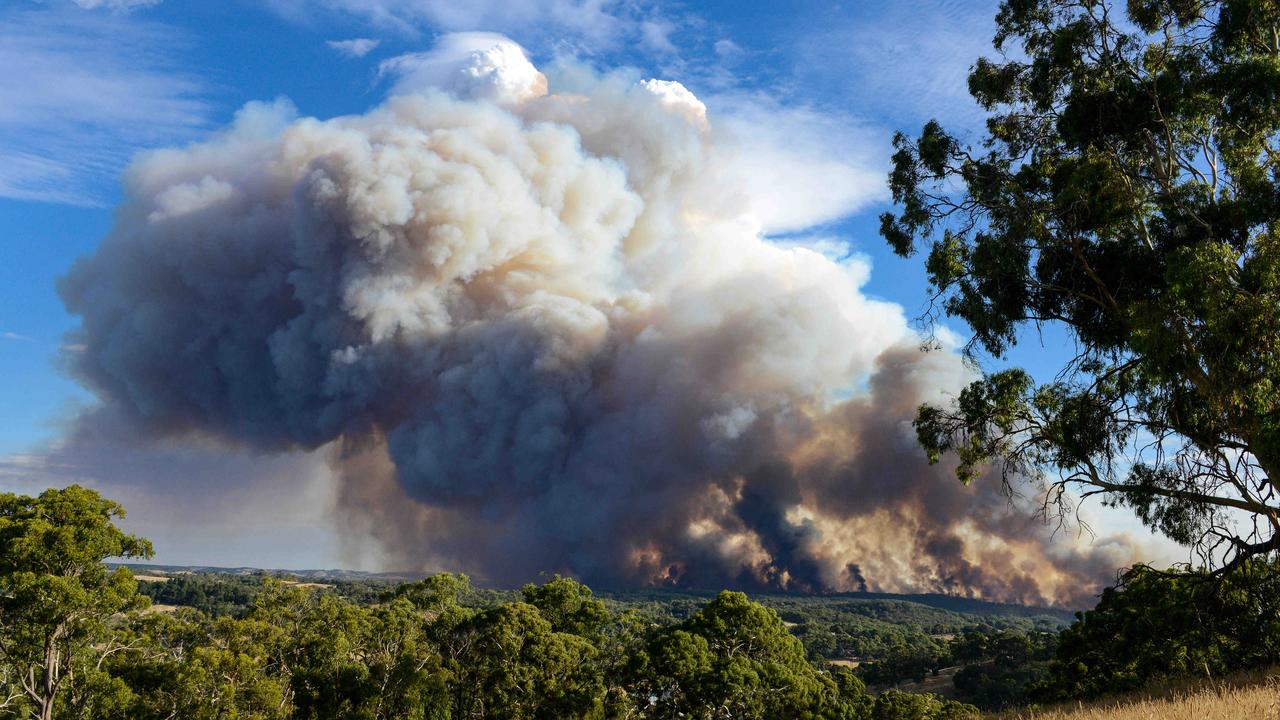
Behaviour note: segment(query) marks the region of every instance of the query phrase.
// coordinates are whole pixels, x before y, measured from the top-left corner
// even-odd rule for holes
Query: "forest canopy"
[[[150,556],[150,544],[115,527],[124,509],[92,491],[75,486],[34,497],[0,494],[0,537],[6,550],[0,563],[0,717],[51,720],[55,718],[363,718],[721,718],[958,718],[974,716],[973,707],[927,696],[870,695],[852,669],[809,662],[805,648],[775,611],[734,592],[721,592],[680,620],[658,623],[633,610],[614,610],[577,581],[557,576],[504,597],[473,591],[467,577],[445,573],[349,598],[328,587],[269,578],[217,582],[206,579],[176,579],[166,599],[206,603],[210,613],[183,606],[156,613],[127,568],[106,569],[104,559]]]

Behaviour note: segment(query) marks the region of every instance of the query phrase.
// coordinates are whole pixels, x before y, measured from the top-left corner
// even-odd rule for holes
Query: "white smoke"
[[[762,238],[755,179],[742,175],[742,143],[722,144],[704,105],[679,83],[577,75],[569,88],[553,92],[519,47],[498,36],[447,37],[435,51],[388,61],[399,95],[365,114],[326,120],[299,118],[285,101],[247,106],[227,131],[203,144],[144,155],[128,172],[115,227],[95,254],[77,263],[60,288],[69,309],[82,317],[75,371],[117,415],[148,436],[208,435],[263,452],[334,445],[348,521],[381,540],[395,563],[441,564],[507,583],[557,569],[605,583],[729,584],[824,589],[858,586],[949,590],[1030,600],[1062,599],[1099,577],[1086,555],[1052,553],[1040,531],[1010,522],[992,506],[998,491],[962,489],[943,469],[926,467],[911,438],[909,419],[918,403],[960,383],[965,372],[953,354],[921,355],[898,307],[861,294],[868,267],[856,259],[839,264],[803,247],[779,247]],[[893,529],[893,546],[847,533],[848,527]]]
[[[488,101],[504,105],[512,105],[547,94],[547,79],[530,62],[523,48],[501,34],[482,32],[461,32],[445,36],[429,51],[401,55],[379,63],[379,74],[396,78],[392,93],[403,95],[421,91],[442,90],[463,98]]]

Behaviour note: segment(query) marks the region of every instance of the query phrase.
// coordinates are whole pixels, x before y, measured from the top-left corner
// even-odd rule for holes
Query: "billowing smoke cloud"
[[[326,446],[343,478],[339,503],[352,534],[375,537],[395,567],[449,567],[505,584],[560,570],[603,585],[662,584],[806,589],[936,590],[1031,602],[1072,602],[1108,576],[1123,556],[1056,543],[1023,512],[1011,512],[995,482],[964,489],[942,468],[927,467],[908,423],[919,403],[960,386],[966,370],[952,353],[921,353],[898,308],[860,293],[868,267],[766,242],[753,196],[702,103],[679,84],[568,73],[554,93],[517,47],[499,39],[444,73],[439,54],[399,60],[397,96],[367,114],[324,121],[295,117],[287,103],[249,105],[225,133],[197,146],[148,154],[131,167],[114,229],[94,255],[78,262],[60,286],[67,307],[83,318],[73,370],[123,423],[148,437],[208,436],[266,453]]]

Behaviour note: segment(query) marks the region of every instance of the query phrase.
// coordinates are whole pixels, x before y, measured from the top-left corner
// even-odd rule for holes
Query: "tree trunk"
[[[48,637],[45,644],[44,685],[44,692],[40,702],[40,720],[53,720],[54,704],[61,674],[59,662],[58,642],[65,628],[65,624],[59,624]]]

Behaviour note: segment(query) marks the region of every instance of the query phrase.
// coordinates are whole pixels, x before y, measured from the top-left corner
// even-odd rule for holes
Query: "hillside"
[[[929,634],[949,634],[973,627],[1051,631],[1070,625],[1074,613],[1064,609],[1027,606],[937,594],[896,594],[863,592],[814,595],[748,592],[753,599],[776,610],[788,623],[799,624],[808,621],[838,622],[851,619],[916,629]],[[423,576],[410,573],[377,573],[336,569],[283,570],[245,567],[188,566],[141,564],[124,564],[138,577],[197,575],[231,582],[234,578],[286,577],[311,582],[329,583],[339,587],[366,587],[373,593],[402,582],[417,580]],[[716,590],[654,589],[598,591],[597,596],[619,607],[634,608],[645,614],[683,618],[716,596]],[[511,599],[518,595],[517,588],[479,591],[493,600]]]
[[[1070,624],[1075,616],[1069,609],[1028,606],[938,594],[900,594],[861,592],[814,595],[748,592],[753,598],[782,612],[789,607],[824,606],[838,607],[848,612],[891,622],[927,625],[936,624],[953,624],[965,617],[981,617],[988,620],[996,618],[1019,618],[1031,621],[1037,627],[1044,626],[1049,629]],[[717,592],[662,589],[646,589],[629,591],[600,591],[600,596],[615,598],[623,602],[670,601],[687,598],[703,602],[713,597]]]

